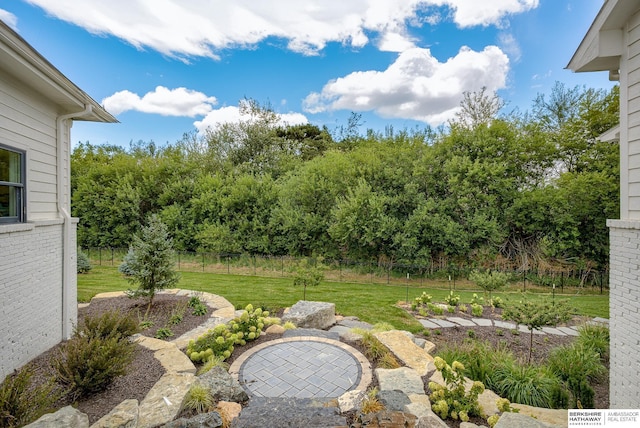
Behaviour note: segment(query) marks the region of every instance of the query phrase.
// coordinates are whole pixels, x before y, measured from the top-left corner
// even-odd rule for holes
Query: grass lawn
[[[448,288],[436,288],[425,283],[424,287],[409,287],[398,285],[391,285],[333,282],[323,282],[317,287],[308,288],[306,292],[307,300],[332,302],[336,304],[336,312],[343,315],[353,315],[369,323],[388,322],[398,328],[416,332],[422,331],[422,326],[404,311],[394,305],[398,302],[407,300],[407,290],[410,302],[424,291],[433,296],[433,302],[441,302],[449,292]],[[290,306],[303,298],[303,289],[292,285],[292,278],[278,278],[193,272],[183,272],[178,288],[210,292],[224,297],[236,306],[245,306],[250,303],[274,309]],[[103,292],[125,290],[131,286],[118,271],[116,267],[95,266],[89,273],[78,275],[78,301],[87,302],[95,295]],[[556,294],[555,299],[569,299],[578,315],[609,318],[609,295],[583,294],[577,291],[572,294]],[[493,294],[502,298],[506,301],[518,299],[522,296],[518,288],[514,286],[511,290]],[[474,291],[463,290],[455,293],[461,295],[461,303],[469,303]],[[551,293],[544,291],[529,295],[534,299],[551,299]],[[474,292],[481,295],[481,289]]]

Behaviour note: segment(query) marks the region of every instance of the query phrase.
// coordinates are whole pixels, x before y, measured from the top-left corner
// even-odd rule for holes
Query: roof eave
[[[83,120],[110,123],[115,123],[119,121],[85,92],[72,82],[19,35],[0,20],[0,61],[5,71],[20,81],[28,85],[50,100],[59,107],[59,114],[67,114],[83,110],[86,105],[92,105],[92,114],[77,120]]]

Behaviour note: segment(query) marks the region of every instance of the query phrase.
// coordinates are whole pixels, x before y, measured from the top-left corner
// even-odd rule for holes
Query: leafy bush
[[[76,330],[75,335],[81,336],[87,338],[99,338],[104,339],[112,337],[126,338],[139,332],[140,325],[134,315],[130,314],[124,314],[119,311],[107,311],[98,316],[89,316],[85,317],[83,322],[79,329]]]
[[[476,304],[477,305],[483,305],[484,303],[484,299],[482,296],[478,296],[475,292],[472,296],[472,298],[469,303],[472,305]]]
[[[157,330],[155,335],[154,337],[161,340],[164,340],[170,337],[174,336],[174,334],[172,330],[166,327],[162,327]]]
[[[481,409],[478,402],[478,395],[484,391],[484,383],[475,380],[468,393],[465,390],[465,378],[463,374],[465,369],[464,365],[455,360],[450,366],[442,358],[437,357],[433,360],[437,370],[440,371],[445,382],[445,386],[433,382],[429,382],[429,388],[431,391],[430,399],[432,404],[432,410],[443,419],[451,418],[455,420],[468,421],[470,416],[481,416]]]
[[[504,308],[505,304],[503,300],[498,296],[491,298],[489,302],[489,303],[492,307],[499,308]]]
[[[471,304],[471,311],[473,316],[476,317],[481,317],[483,313],[483,306],[479,304]]]
[[[71,395],[75,398],[104,390],[116,377],[124,375],[134,356],[135,344],[127,339],[117,335],[112,335],[105,338],[101,337],[84,337],[76,335],[68,341],[62,344],[60,353],[53,362],[58,381],[69,388]]]
[[[89,258],[85,252],[78,250],[77,255],[77,274],[81,274],[89,272],[92,268]]]
[[[187,347],[187,354],[194,362],[205,361],[214,356],[221,356],[225,359],[229,357],[234,349],[234,345],[245,345],[247,341],[253,340],[257,338],[261,335],[263,329],[272,318],[269,318],[269,312],[258,308],[254,309],[250,303],[240,315],[227,324],[222,324],[209,331],[194,341],[190,341]]]
[[[444,301],[450,306],[457,306],[461,299],[460,295],[455,295],[453,291],[449,291],[451,292],[446,296],[445,295]]]
[[[7,376],[0,385],[0,427],[5,428],[10,428],[27,425],[51,410],[59,396],[55,391],[55,385],[53,379],[44,384],[35,386],[31,382],[33,371],[28,368],[24,368],[18,372]]]
[[[463,304],[460,304],[458,307],[458,308],[461,313],[465,313],[469,310],[468,309],[467,305]]]

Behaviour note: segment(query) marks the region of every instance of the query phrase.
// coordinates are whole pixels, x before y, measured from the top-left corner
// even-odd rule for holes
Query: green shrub
[[[433,311],[434,315],[438,315],[439,316],[444,314],[444,308],[440,306],[434,305],[433,308],[432,313]]]
[[[484,272],[474,271],[469,276],[469,280],[476,283],[480,287],[485,291],[489,293],[489,301],[493,300],[492,299],[492,292],[500,289],[504,287],[507,283],[509,279],[509,275],[501,272],[495,271]]]
[[[559,379],[547,370],[530,365],[523,365],[512,363],[499,367],[492,375],[492,386],[497,394],[513,402],[538,407],[550,408],[554,407],[553,398],[554,391],[559,387]]]
[[[449,305],[448,307],[447,305],[447,312],[452,314],[455,313],[456,309],[456,307],[454,306]]]
[[[78,250],[77,255],[77,274],[81,274],[89,272],[92,268],[89,258],[86,253],[82,252],[83,251]]]
[[[172,330],[166,327],[162,327],[157,330],[155,335],[154,337],[158,339],[163,340],[167,339],[170,337],[174,336],[174,334]]]
[[[53,379],[44,384],[35,386],[31,382],[33,371],[28,368],[24,368],[18,372],[7,376],[0,385],[0,427],[5,428],[10,428],[27,425],[51,410],[59,396],[55,391],[55,385]]]
[[[126,338],[139,332],[141,327],[136,318],[132,313],[124,314],[119,311],[107,311],[98,316],[86,316],[80,328],[76,330],[75,335],[90,338],[100,338],[105,339],[111,337],[115,337]]]
[[[482,296],[478,296],[478,294],[474,293],[472,296],[472,298],[469,303],[472,305],[476,304],[477,305],[483,305],[484,303],[484,299]]]
[[[215,367],[222,367],[226,370],[230,369],[228,364],[224,362],[224,357],[220,356],[213,356],[209,357],[200,369],[199,368],[198,375],[204,374],[209,371]]]
[[[207,314],[208,309],[206,305],[201,303],[193,307],[193,309],[192,314],[196,316],[203,316]]]
[[[490,299],[489,303],[492,307],[499,308],[504,308],[505,305],[504,300],[497,296]]]
[[[450,306],[457,306],[461,299],[460,295],[455,295],[453,291],[449,291],[451,292],[446,296],[445,295],[444,301]]]
[[[469,310],[468,309],[467,305],[463,304],[460,304],[458,307],[458,308],[461,313],[465,313]]]
[[[414,303],[419,306],[424,305],[431,303],[432,298],[433,297],[425,292],[422,292],[421,296],[417,297],[414,299]]]
[[[606,326],[591,324],[586,324],[578,329],[579,335],[577,342],[585,346],[594,349],[599,355],[602,360],[608,358],[610,346],[610,332],[608,327]]]
[[[472,314],[475,317],[481,317],[483,313],[483,306],[479,304],[471,304]]]
[[[183,319],[188,306],[188,304],[184,303],[179,303],[172,311],[170,317],[167,323],[169,325],[177,325],[181,323]]]
[[[125,374],[128,366],[134,358],[135,343],[116,335],[104,338],[100,337],[82,337],[77,335],[61,345],[61,352],[53,361],[56,377],[59,382],[69,388],[71,395],[75,398],[104,390],[117,377]]]
[[[442,358],[437,357],[433,360],[437,370],[440,371],[445,383],[445,387],[434,382],[429,382],[429,388],[431,391],[430,399],[432,404],[432,410],[443,419],[449,419],[460,420],[464,422],[469,421],[469,416],[481,416],[481,409],[478,402],[478,395],[484,391],[484,386],[482,382],[474,381],[468,393],[465,390],[465,378],[463,374],[465,369],[464,365],[458,361],[454,361],[451,365],[447,364]]]

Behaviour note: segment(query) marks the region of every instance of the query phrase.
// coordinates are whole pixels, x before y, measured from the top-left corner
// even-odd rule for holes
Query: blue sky
[[[0,0],[0,16],[57,68],[119,119],[119,124],[74,123],[72,142],[110,143],[127,147],[130,141],[151,141],[161,144],[177,142],[185,132],[202,131],[221,122],[242,120],[238,105],[244,97],[270,104],[282,117],[282,121],[293,124],[307,122],[333,130],[346,123],[351,111],[362,113],[363,129],[383,130],[388,124],[397,129],[441,125],[454,116],[464,91],[478,91],[483,87],[496,92],[507,102],[506,110],[529,110],[538,92],[548,94],[555,82],[598,88],[611,88],[607,73],[576,74],[564,69],[604,1],[601,0],[201,0]]]

